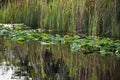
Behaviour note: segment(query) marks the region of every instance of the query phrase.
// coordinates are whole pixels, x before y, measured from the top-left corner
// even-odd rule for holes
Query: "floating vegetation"
[[[20,68],[15,72],[15,76],[26,76],[26,80],[84,80],[119,80],[120,78],[120,39],[120,0],[0,0],[0,45],[0,63],[5,62],[9,63],[15,67]],[[2,70],[3,65],[0,65],[0,70]],[[0,72],[2,75],[1,71]]]
[[[100,56],[100,54],[90,54],[86,56],[87,55],[82,54],[78,55],[79,54],[72,54],[74,53],[70,51],[70,47],[63,45],[65,44],[61,44],[43,45],[38,43],[40,42],[25,43],[27,42],[21,43],[23,44],[13,41],[15,42],[11,42],[11,40],[8,44],[8,42],[5,44],[6,48],[4,55],[6,55],[5,58],[9,63],[14,65],[15,67],[19,67],[19,72],[18,70],[15,74],[18,76],[23,76],[21,75],[28,76],[34,80],[40,79],[41,80],[81,80],[94,80],[92,79],[99,80],[118,80],[120,75],[120,69],[118,68],[120,65],[119,60],[115,55],[111,56]],[[3,58],[4,60],[4,57]]]
[[[27,43],[34,42],[39,42],[45,44],[45,43],[48,44],[61,44],[61,43],[67,46],[69,46],[70,44],[71,50],[72,51],[78,53],[88,54],[95,53],[99,53],[103,55],[113,55],[114,52],[119,58],[120,50],[120,41],[118,40],[113,40],[109,38],[103,38],[95,36],[91,36],[84,38],[79,37],[81,36],[75,35],[73,36],[69,35],[65,34],[67,35],[61,35],[57,34],[53,35],[51,34],[43,33],[42,30],[38,29],[34,30],[33,29],[29,30],[21,30],[21,28],[19,27],[15,27],[15,29],[11,29],[7,27],[5,28],[1,28],[0,32],[2,36],[3,35],[6,36],[8,40],[15,41],[20,43],[29,42]]]
[[[85,39],[80,39],[79,42],[75,43],[77,42],[73,42],[73,46],[72,47],[73,51],[76,50],[77,50],[82,53],[85,54],[95,53],[99,53],[103,55],[114,55],[111,53],[116,53],[118,55],[119,54],[120,42],[119,40],[111,40],[110,38],[106,38],[94,37],[88,37]]]

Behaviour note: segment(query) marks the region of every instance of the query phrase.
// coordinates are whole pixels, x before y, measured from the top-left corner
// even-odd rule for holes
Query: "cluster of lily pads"
[[[120,41],[118,40],[111,40],[110,38],[106,38],[94,37],[88,37],[85,39],[81,39],[77,42],[75,42],[71,45],[73,45],[72,50],[74,51],[78,51],[83,53],[83,54],[98,53],[102,54],[103,55],[113,55],[114,52],[116,56],[117,55],[119,58],[120,54]]]
[[[103,55],[112,55],[114,54],[118,56],[119,58],[120,56],[120,40],[113,40],[109,38],[94,37],[90,36],[91,37],[81,38],[80,36],[76,35],[72,36],[68,35],[61,35],[57,34],[53,35],[51,34],[43,33],[41,29],[33,30],[34,29],[26,30],[22,30],[21,27],[15,27],[15,29],[11,29],[7,27],[5,28],[6,27],[1,27],[0,29],[0,33],[1,37],[2,35],[7,37],[8,40],[9,38],[9,40],[23,43],[26,42],[44,42],[50,44],[56,44],[61,43],[67,45],[69,45],[70,46],[72,51],[75,53],[91,54],[92,53],[99,53]]]

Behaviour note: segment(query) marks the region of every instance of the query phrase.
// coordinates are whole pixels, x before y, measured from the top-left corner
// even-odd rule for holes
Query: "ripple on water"
[[[25,80],[26,77],[24,76],[15,76],[14,74],[17,69],[17,68],[12,65],[8,65],[8,62],[2,62],[0,66],[0,80]]]

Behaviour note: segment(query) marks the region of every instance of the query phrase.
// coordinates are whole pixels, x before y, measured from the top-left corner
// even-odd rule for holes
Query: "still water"
[[[119,80],[120,78],[120,63],[118,58],[113,55],[114,56],[102,56],[96,53],[88,55],[84,55],[81,53],[75,53],[71,52],[69,45],[65,46],[64,44],[42,44],[38,42],[30,43],[22,43],[12,42],[5,40],[0,39],[0,66],[0,80]]]

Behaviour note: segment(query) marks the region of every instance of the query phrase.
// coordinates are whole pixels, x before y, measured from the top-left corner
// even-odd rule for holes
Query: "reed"
[[[118,5],[119,7],[118,0],[90,0],[92,1],[88,0],[86,2],[86,8],[84,14],[85,16],[83,18],[83,23],[84,25],[82,26],[86,32],[89,32],[89,35],[95,35],[93,36],[99,35],[97,36],[107,37],[120,38],[119,24],[118,22],[120,18],[118,16],[120,15],[118,15],[120,12],[119,13],[120,9],[119,10]]]
[[[59,32],[61,31],[64,32],[79,34],[84,34],[96,36],[109,37],[120,38],[120,33],[119,28],[120,30],[120,23],[119,25],[120,19],[120,14],[119,16],[120,11],[119,4],[119,0],[33,0],[20,0],[16,2],[12,1],[11,2],[9,1],[7,5],[5,4],[0,10],[0,23],[23,23],[33,28],[39,28],[47,30],[51,30]]]

